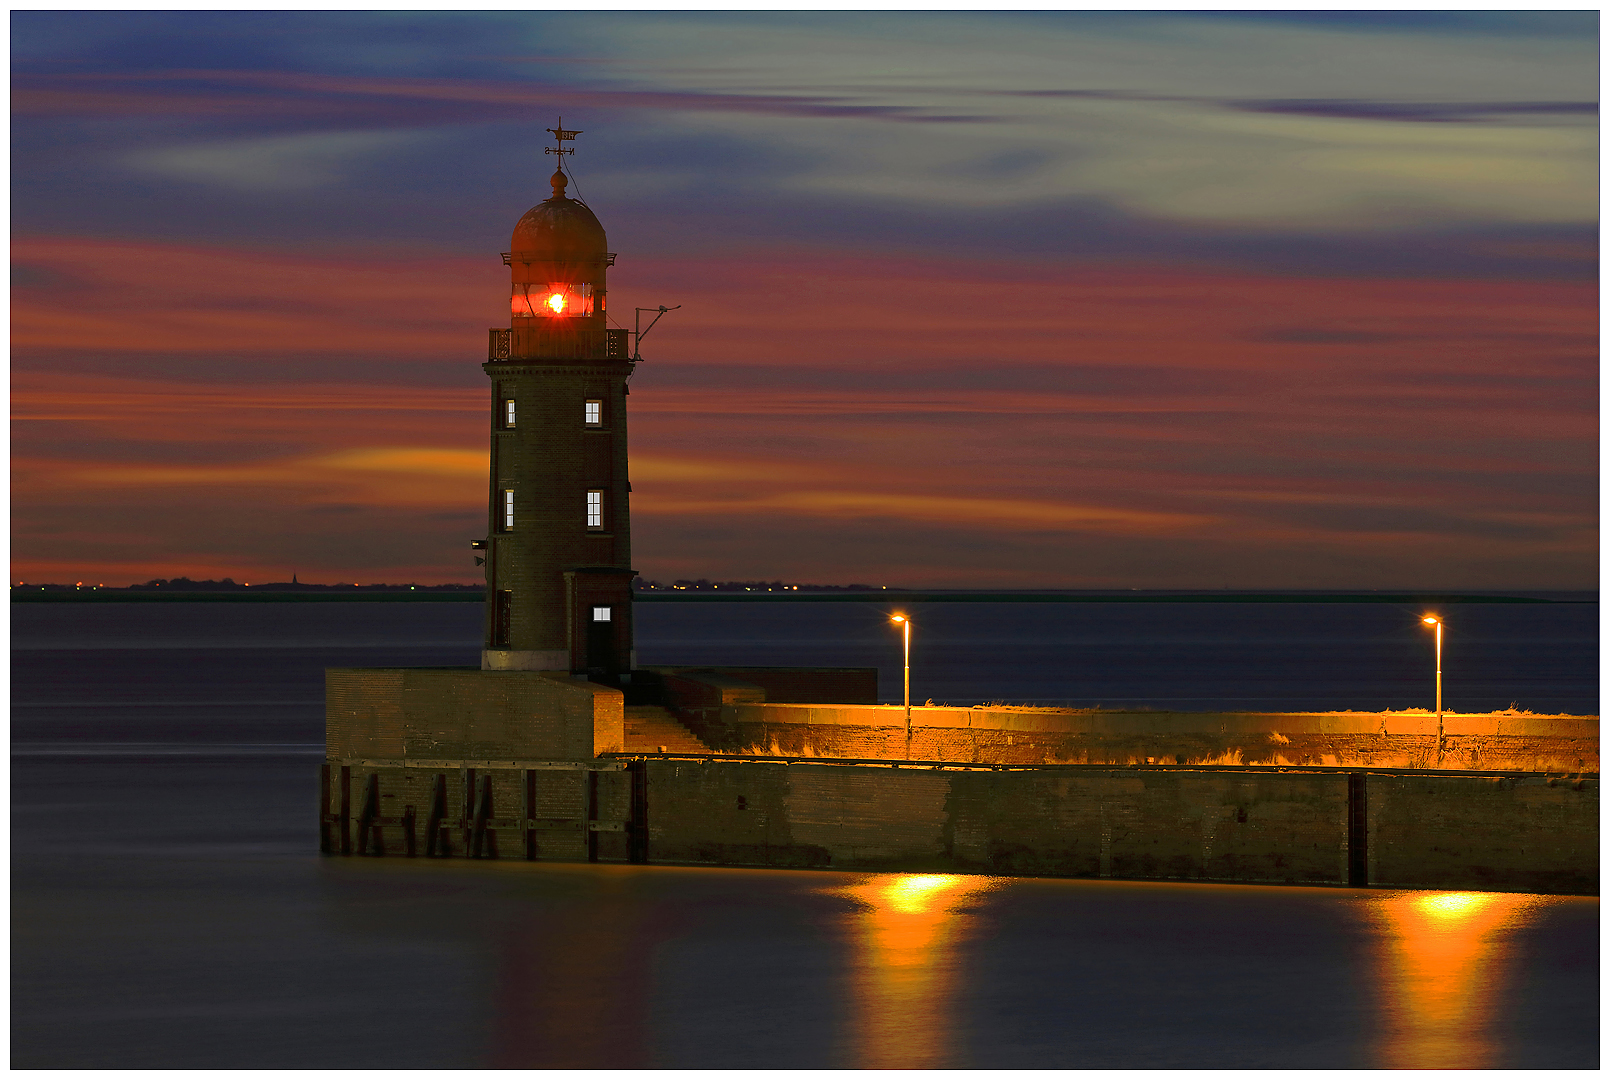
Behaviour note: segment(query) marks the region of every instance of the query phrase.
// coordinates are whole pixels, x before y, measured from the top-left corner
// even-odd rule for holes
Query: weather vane
[[[546,129],[552,134],[559,145],[555,147],[545,148],[545,154],[560,156],[574,153],[574,149],[562,147],[563,142],[575,140],[576,136],[582,132],[578,130],[565,130],[562,125],[562,117],[559,117],[557,127]]]

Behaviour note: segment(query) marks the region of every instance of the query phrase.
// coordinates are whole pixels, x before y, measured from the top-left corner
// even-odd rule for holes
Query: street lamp
[[[1444,735],[1442,693],[1442,670],[1441,661],[1444,624],[1438,616],[1427,615],[1422,618],[1423,623],[1435,627],[1436,679],[1436,707],[1438,727],[1437,746],[1437,764],[1439,768],[1442,763]]]
[[[907,750],[908,758],[912,731],[911,720],[910,689],[910,647],[911,621],[904,614],[896,614],[891,617],[891,621],[901,625],[903,630],[903,678]]]

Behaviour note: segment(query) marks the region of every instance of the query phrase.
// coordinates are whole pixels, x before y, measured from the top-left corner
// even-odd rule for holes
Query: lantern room
[[[510,330],[492,332],[491,360],[567,359],[619,359],[625,357],[625,331],[608,332],[606,316],[606,271],[613,261],[602,226],[587,205],[566,196],[569,179],[557,170],[550,179],[554,196],[532,208],[517,223],[504,261],[511,269]]]

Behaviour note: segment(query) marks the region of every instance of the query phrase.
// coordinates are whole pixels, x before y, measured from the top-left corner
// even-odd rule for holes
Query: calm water
[[[19,1067],[1153,1067],[1595,1067],[1598,1059],[1598,900],[1587,898],[579,865],[319,859],[312,851],[323,666],[474,663],[480,622],[478,605],[195,605],[17,605],[13,610],[13,1065]],[[1408,612],[1377,605],[924,605],[915,609],[914,696],[954,701],[1056,699],[1180,708],[1366,708],[1423,704],[1430,648]],[[657,605],[640,605],[640,662],[880,664],[885,695],[898,689],[898,651],[878,612],[866,605]],[[1480,607],[1449,609],[1449,704],[1597,712],[1596,608]]]

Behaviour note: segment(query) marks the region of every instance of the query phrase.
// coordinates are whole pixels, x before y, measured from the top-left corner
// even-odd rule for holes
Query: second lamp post
[[[1439,617],[1432,615],[1425,615],[1421,622],[1435,627],[1435,641],[1436,671],[1435,693],[1438,728],[1437,739],[1437,764],[1440,768],[1443,755],[1444,733],[1442,695],[1442,671],[1441,666],[1444,623]]]
[[[904,614],[896,614],[891,617],[891,621],[902,626],[903,634],[903,680],[906,734],[908,757],[911,736],[910,671],[910,650],[911,622]]]

